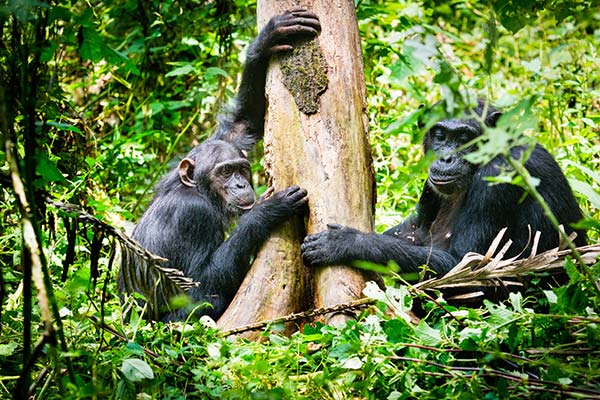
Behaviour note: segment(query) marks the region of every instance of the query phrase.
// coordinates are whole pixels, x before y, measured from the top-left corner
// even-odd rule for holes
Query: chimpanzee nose
[[[449,164],[453,162],[454,158],[454,154],[452,153],[444,153],[446,154],[442,154],[439,159],[443,162]]]

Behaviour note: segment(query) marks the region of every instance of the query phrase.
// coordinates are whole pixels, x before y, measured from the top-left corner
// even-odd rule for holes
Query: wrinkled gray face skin
[[[442,121],[433,126],[427,133],[424,142],[425,151],[434,151],[436,158],[429,168],[428,184],[441,195],[448,196],[458,195],[465,192],[469,186],[475,171],[475,166],[463,159],[463,155],[473,150],[469,147],[458,150],[462,146],[481,134],[481,128],[474,120],[451,119]]]

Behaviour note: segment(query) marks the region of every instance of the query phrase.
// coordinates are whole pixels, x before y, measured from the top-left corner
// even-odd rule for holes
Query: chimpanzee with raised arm
[[[178,269],[200,285],[188,290],[187,294],[195,304],[210,303],[212,307],[197,307],[196,315],[208,315],[216,320],[222,315],[242,283],[258,250],[275,228],[287,219],[304,211],[308,202],[306,190],[294,185],[257,204],[251,180],[250,164],[245,155],[263,136],[266,103],[265,94],[266,73],[270,57],[275,54],[290,51],[297,40],[310,40],[320,33],[320,24],[316,14],[300,9],[295,9],[272,18],[259,34],[248,50],[242,78],[233,109],[220,117],[218,129],[209,139],[191,150],[178,166],[157,184],[154,198],[133,232],[133,238],[150,251],[168,260],[166,267]],[[118,280],[120,294],[138,292],[145,295],[149,310],[149,318],[166,321],[185,319],[192,307],[170,308],[170,299],[178,293],[170,283],[157,280],[148,266],[124,256]],[[226,240],[226,231],[237,218],[237,225]]]

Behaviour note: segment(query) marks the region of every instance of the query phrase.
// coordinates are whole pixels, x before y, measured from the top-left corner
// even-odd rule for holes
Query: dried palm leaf
[[[533,273],[552,272],[562,268],[566,258],[572,255],[572,251],[564,248],[564,243],[560,243],[558,247],[537,255],[537,248],[539,243],[540,233],[535,234],[530,255],[525,258],[521,258],[522,253],[504,260],[504,256],[512,244],[511,239],[498,251],[501,242],[506,232],[506,227],[496,236],[485,255],[472,252],[467,253],[458,264],[442,277],[430,279],[416,284],[415,288],[423,290],[441,290],[451,288],[474,288],[473,292],[455,297],[466,298],[481,296],[483,293],[475,287],[508,286],[523,286],[518,279]],[[600,254],[600,244],[577,247],[583,261],[589,265],[595,263]],[[576,234],[572,234],[570,238],[572,240]]]
[[[176,285],[181,290],[186,291],[193,287],[200,285],[200,282],[195,282],[184,274],[181,270],[174,268],[168,268],[163,265],[168,260],[152,253],[143,247],[143,246],[119,229],[97,218],[83,210],[77,205],[56,201],[48,198],[47,202],[62,211],[66,213],[68,217],[84,223],[90,224],[100,231],[104,232],[105,236],[113,238],[118,242],[121,252],[121,256],[127,258],[136,257],[149,271],[165,281],[169,281]],[[112,251],[116,250],[113,246]]]

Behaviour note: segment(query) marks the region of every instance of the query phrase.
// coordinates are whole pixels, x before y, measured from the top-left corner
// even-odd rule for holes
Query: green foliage
[[[79,398],[93,395],[129,398],[134,395],[153,398],[176,399],[183,395],[201,398],[353,398],[379,399],[416,397],[430,399],[475,396],[523,398],[541,397],[540,390],[556,395],[586,395],[598,390],[600,359],[592,355],[600,351],[599,318],[576,282],[547,293],[550,312],[541,313],[535,296],[525,298],[514,294],[506,305],[487,302],[483,309],[452,308],[439,299],[435,303],[424,299],[413,299],[404,287],[392,289],[375,308],[341,328],[321,325],[305,325],[302,331],[289,337],[281,336],[275,329],[265,331],[262,342],[233,341],[220,337],[217,331],[199,324],[123,323],[115,299],[105,306],[116,311],[105,315],[105,323],[117,332],[103,330],[90,321],[90,311],[75,311],[68,320],[67,329],[77,350],[68,354],[78,372],[78,385],[66,384],[62,393],[52,384],[46,389],[45,398]],[[405,305],[417,300],[428,315],[417,324],[381,311],[389,307],[394,311],[398,301]],[[0,348],[10,356],[14,350],[14,341]]]
[[[51,3],[8,1],[0,9],[0,93],[2,138],[13,141],[36,218],[43,222],[39,234],[68,348],[44,344],[31,365],[33,392],[38,398],[248,398],[389,399],[594,397],[600,394],[600,307],[595,285],[600,274],[600,262],[585,271],[570,260],[565,265],[570,283],[552,290],[531,289],[500,304],[488,302],[481,309],[455,308],[442,299],[416,296],[407,286],[390,287],[385,293],[371,286],[368,294],[379,302],[343,328],[309,324],[290,337],[282,336],[275,325],[264,332],[262,343],[226,339],[200,322],[168,324],[144,322],[135,309],[127,322],[118,303],[110,255],[95,229],[77,230],[44,206],[44,196],[81,204],[112,224],[126,226],[137,219],[150,199],[150,189],[174,158],[211,133],[218,110],[232,94],[238,80],[244,47],[255,33],[254,1],[147,1],[121,0],[112,2],[82,1]],[[379,232],[403,219],[416,205],[429,163],[419,144],[425,128],[444,115],[453,115],[479,97],[489,99],[506,111],[498,125],[481,139],[475,161],[485,161],[505,151],[512,140],[538,141],[551,151],[567,175],[588,218],[580,224],[591,229],[591,240],[597,242],[600,229],[600,144],[598,137],[600,126],[600,11],[593,1],[402,1],[362,0],[356,2],[364,56],[370,128],[378,195],[377,226]],[[23,366],[23,356],[41,336],[40,311],[31,292],[32,308],[25,300],[21,226],[4,147],[0,153],[0,397],[11,398]],[[267,181],[260,171],[260,151],[252,155],[259,187]],[[523,176],[507,174],[500,179],[524,185]],[[29,322],[33,325],[31,343],[23,338]],[[99,254],[97,266],[88,256]],[[410,310],[420,310],[418,322]]]
[[[533,24],[543,10],[548,10],[550,15],[554,17],[558,23],[569,17],[580,17],[583,15],[594,6],[593,0],[555,0],[551,1],[543,0],[500,0],[498,1],[492,1],[494,11],[498,14],[500,22],[505,28],[514,33],[515,33],[529,24]]]

